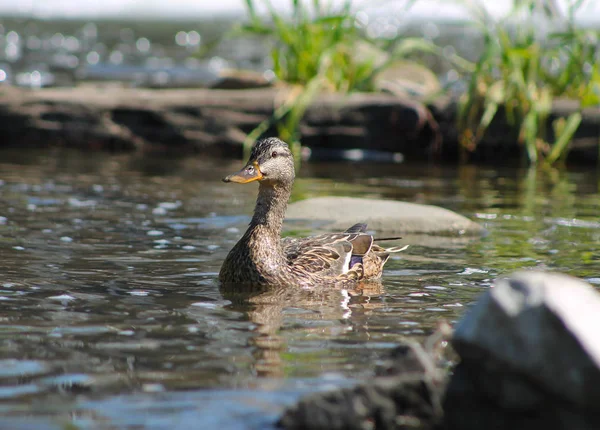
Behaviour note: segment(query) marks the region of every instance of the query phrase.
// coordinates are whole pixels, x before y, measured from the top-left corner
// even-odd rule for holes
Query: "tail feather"
[[[400,237],[392,237],[378,238],[374,238],[374,241],[378,242],[379,241],[386,241],[399,240],[403,238],[399,236]]]
[[[357,223],[346,230],[344,233],[357,234],[356,237],[350,240],[353,247],[352,254],[348,263],[348,271],[341,276],[344,280],[371,279],[376,279],[380,278],[385,264],[389,258],[390,254],[400,252],[408,248],[409,245],[386,248],[376,244],[374,242],[392,241],[401,239],[401,237],[392,237],[374,238],[370,235],[360,233],[367,233],[367,223]]]
[[[365,223],[357,223],[346,230],[345,233],[362,233],[366,232],[367,226],[367,224]]]
[[[383,271],[383,267],[392,253],[400,252],[406,249],[408,245],[401,247],[397,247],[383,248],[377,245],[373,245],[372,251],[363,257],[364,275],[366,279],[377,279],[381,277]]]
[[[406,246],[398,247],[394,247],[386,248],[385,251],[387,253],[395,253],[403,251],[409,247],[409,245],[404,245]]]

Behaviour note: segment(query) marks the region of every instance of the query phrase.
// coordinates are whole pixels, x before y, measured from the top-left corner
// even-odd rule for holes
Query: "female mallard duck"
[[[246,232],[229,253],[222,266],[219,276],[220,281],[225,284],[280,285],[314,286],[325,285],[345,286],[364,280],[379,278],[390,253],[398,252],[406,248],[383,248],[373,243],[373,236],[366,233],[366,224],[357,224],[342,233],[326,234],[305,238],[281,238],[280,234],[295,175],[294,164],[292,154],[286,143],[276,138],[268,138],[257,142],[245,167],[238,172],[224,178],[223,182],[248,183],[259,180],[259,191],[253,217]]]

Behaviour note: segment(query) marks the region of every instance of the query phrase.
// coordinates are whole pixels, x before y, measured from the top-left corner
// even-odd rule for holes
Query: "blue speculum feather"
[[[362,263],[362,256],[352,255],[351,257],[350,263],[349,265],[351,269],[355,264]]]

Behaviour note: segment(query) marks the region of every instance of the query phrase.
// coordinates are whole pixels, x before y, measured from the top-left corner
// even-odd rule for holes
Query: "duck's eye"
[[[274,151],[275,152],[272,152],[271,156],[272,158],[276,158],[278,155],[278,153]]]

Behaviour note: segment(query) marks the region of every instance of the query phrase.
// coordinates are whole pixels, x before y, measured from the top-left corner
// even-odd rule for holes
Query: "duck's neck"
[[[254,215],[251,221],[249,230],[259,229],[270,233],[279,237],[281,231],[286,209],[291,192],[292,184],[282,184],[270,185],[263,183],[259,183],[259,191],[255,208]]]

